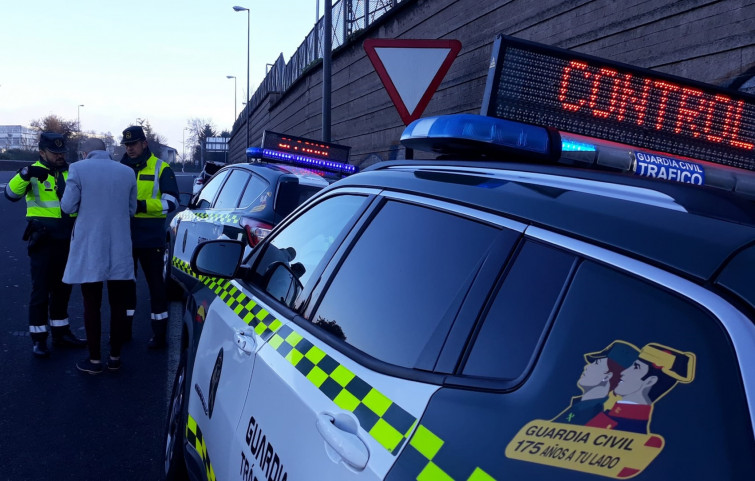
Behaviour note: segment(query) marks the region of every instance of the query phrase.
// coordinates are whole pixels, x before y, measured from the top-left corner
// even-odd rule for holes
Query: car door
[[[399,200],[376,200],[336,254],[335,260],[327,263],[333,239],[339,237],[327,227],[345,215],[311,209],[276,233],[252,268],[267,293],[255,301],[268,315],[255,330],[265,332],[234,443],[243,479],[314,479],[343,480],[384,478],[404,448],[424,410],[444,377],[431,372],[462,298],[490,255],[499,255],[500,228],[442,210],[443,202],[434,202],[432,207]],[[318,305],[301,302],[310,290]],[[338,196],[317,204],[324,208]],[[517,236],[512,234],[507,243],[509,250]],[[317,284],[317,277],[329,280]]]
[[[186,439],[203,460],[209,479],[230,479],[238,472],[236,466],[231,466],[228,461],[233,433],[236,428],[255,361],[256,350],[260,349],[252,330],[242,317],[237,315],[227,301],[230,295],[243,296],[243,291],[236,281],[216,279],[211,283],[217,296],[206,309],[202,332],[198,343],[189,392]]]
[[[233,211],[237,207],[239,199],[249,178],[249,174],[241,169],[227,169],[218,173],[206,186],[200,193],[194,208],[183,211],[179,216],[179,221],[176,231],[173,266],[183,274],[179,277],[190,290],[196,283],[196,277],[190,268],[190,260],[196,246],[205,241],[224,237],[238,239],[243,232],[238,226],[238,216]]]

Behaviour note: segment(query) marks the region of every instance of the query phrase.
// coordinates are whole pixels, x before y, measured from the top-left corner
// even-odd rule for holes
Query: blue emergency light
[[[561,142],[561,146],[562,152],[592,152],[596,151],[595,145],[586,143],[579,142],[568,140],[562,138]]]
[[[295,154],[257,147],[251,147],[246,149],[247,160],[266,160],[278,163],[303,166],[314,169],[347,175],[354,174],[357,170],[356,166],[346,163],[325,160],[308,157],[303,155]]]
[[[298,154],[294,154],[287,152],[283,152],[271,149],[262,149],[262,159],[269,159],[280,162],[303,166],[347,175],[355,173],[357,170],[356,166],[346,163],[320,159]]]
[[[262,147],[250,147],[245,150],[248,160],[269,161],[273,163],[280,163],[305,167],[315,171],[329,172],[344,175],[349,175],[358,171],[357,167],[347,163],[350,147],[346,146],[278,133],[266,130],[263,136]],[[315,172],[319,175],[324,175],[320,172]]]
[[[552,157],[558,154],[559,148],[554,145],[555,136],[545,128],[497,118],[470,114],[455,114],[418,119],[407,126],[401,137],[402,144],[409,148],[446,154],[473,155],[484,155],[502,151],[513,151],[532,154],[539,156]]]
[[[259,147],[250,147],[246,149],[246,153],[247,159],[262,159],[263,155],[263,149]]]

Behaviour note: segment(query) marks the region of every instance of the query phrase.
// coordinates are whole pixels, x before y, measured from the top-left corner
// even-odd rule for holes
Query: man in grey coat
[[[107,370],[117,370],[121,367],[120,355],[124,325],[126,321],[126,304],[128,289],[135,278],[130,230],[130,219],[136,212],[137,188],[132,169],[113,160],[101,139],[92,138],[82,142],[80,149],[85,159],[71,164],[64,194],[61,203],[61,209],[67,213],[78,212],[71,237],[71,247],[63,279],[66,284],[81,284],[84,307],[84,319],[89,351],[89,358],[76,363],[77,370],[91,374],[101,373],[105,368],[101,360],[100,350],[101,332],[101,307],[103,282],[107,281],[107,287],[111,318],[110,327],[110,355],[107,365]]]

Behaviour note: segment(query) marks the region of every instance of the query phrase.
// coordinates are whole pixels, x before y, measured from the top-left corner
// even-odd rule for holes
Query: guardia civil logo
[[[624,341],[617,340],[600,351],[584,354],[585,364],[577,384],[583,394],[573,397],[566,408],[551,420],[536,419],[526,424],[508,444],[505,453],[508,458],[620,479],[628,479],[641,473],[663,450],[665,443],[663,436],[652,432],[651,425],[653,406],[679,383],[687,384],[694,380],[696,355],[651,342],[641,348]]]

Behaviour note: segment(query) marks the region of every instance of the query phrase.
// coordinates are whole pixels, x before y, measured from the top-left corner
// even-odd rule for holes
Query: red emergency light
[[[565,131],[709,161],[730,166],[755,170],[755,97],[746,94],[599,58],[499,35],[496,40],[481,114],[554,128]]]

